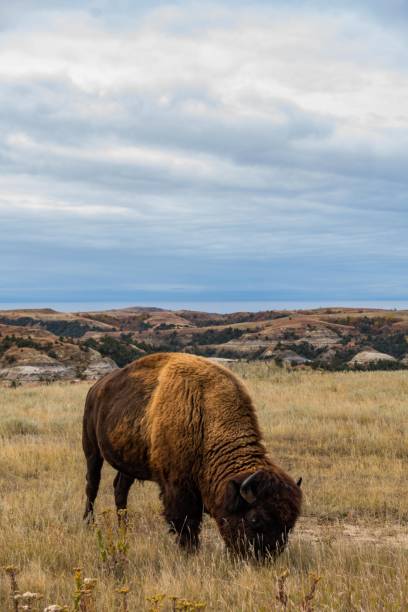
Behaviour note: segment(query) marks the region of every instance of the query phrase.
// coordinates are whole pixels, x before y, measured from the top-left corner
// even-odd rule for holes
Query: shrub
[[[240,338],[247,330],[238,329],[236,328],[228,327],[219,331],[211,329],[201,333],[193,334],[192,339],[192,344],[200,345],[221,344],[225,343],[231,340]]]
[[[122,341],[110,336],[103,336],[99,341],[92,338],[86,341],[84,345],[90,348],[92,348],[100,352],[105,357],[109,357],[120,367],[122,367],[134,360],[140,357],[140,353],[126,341]]]

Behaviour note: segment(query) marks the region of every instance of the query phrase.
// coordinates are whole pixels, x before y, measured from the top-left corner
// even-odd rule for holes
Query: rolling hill
[[[408,367],[408,311],[355,308],[326,308],[311,310],[214,313],[185,310],[173,311],[156,308],[131,307],[102,311],[64,313],[49,309],[0,310],[0,380],[23,382],[69,379],[96,378],[116,367],[121,367],[145,354],[157,351],[184,351],[218,359],[271,360],[288,367],[309,367],[333,370],[349,369],[400,369]]]

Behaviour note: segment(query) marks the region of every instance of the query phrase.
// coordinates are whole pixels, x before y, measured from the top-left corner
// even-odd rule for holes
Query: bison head
[[[229,548],[243,556],[252,555],[258,559],[262,559],[279,554],[284,548],[287,542],[288,535],[295,523],[300,511],[302,495],[300,489],[301,479],[296,483],[284,473],[266,469],[250,474],[244,474],[232,479],[227,483],[221,507],[216,519],[222,536]]]

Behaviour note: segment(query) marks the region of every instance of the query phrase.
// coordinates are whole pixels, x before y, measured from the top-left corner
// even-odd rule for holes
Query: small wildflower
[[[79,612],[81,604],[83,584],[82,583],[82,568],[80,567],[73,568],[74,573],[75,591],[73,596],[74,604],[74,611]]]
[[[149,603],[153,603],[154,604],[162,602],[166,597],[166,595],[164,594],[156,594],[158,595],[151,596],[147,598],[147,601],[149,601]]]
[[[76,584],[80,586],[82,581],[81,575],[82,569],[81,567],[74,567],[73,569],[74,573],[74,577]]]
[[[156,594],[158,595],[151,596],[145,599],[153,606],[150,608],[150,612],[157,612],[161,610],[161,606],[162,602],[166,599],[166,595],[164,594]]]
[[[122,612],[128,612],[128,603],[127,596],[130,590],[128,586],[124,585],[124,586],[117,588],[116,591],[121,597],[121,608]]]
[[[37,600],[42,598],[42,595],[38,593],[28,591],[20,595],[20,599],[25,600],[33,600],[37,599]]]
[[[85,578],[83,582],[84,586],[89,590],[91,590],[95,589],[97,583],[97,579],[93,578]]]
[[[117,593],[122,594],[127,594],[129,591],[130,590],[129,587],[125,586],[118,588],[116,590]]]

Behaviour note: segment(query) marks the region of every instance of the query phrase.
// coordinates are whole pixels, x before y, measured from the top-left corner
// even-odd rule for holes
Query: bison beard
[[[180,546],[188,550],[197,549],[203,512],[208,512],[216,521],[226,545],[232,550],[242,555],[253,555],[259,559],[279,553],[283,548],[300,512],[301,502],[300,482],[296,483],[268,457],[262,442],[255,411],[245,387],[230,371],[206,359],[184,354],[156,354],[138,360],[98,381],[88,393],[83,420],[83,447],[87,462],[87,500],[84,519],[91,520],[98,489],[103,461],[107,460],[118,472],[114,482],[115,503],[118,510],[126,509],[129,490],[135,479],[154,481],[159,485],[166,519]]]

